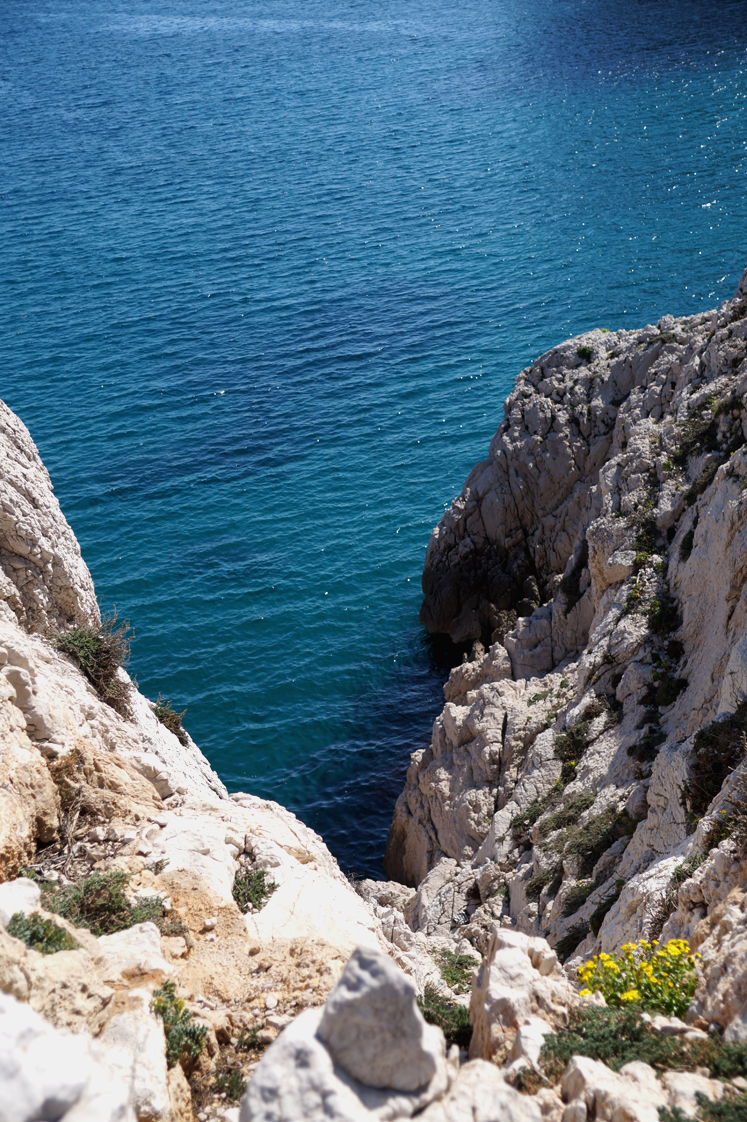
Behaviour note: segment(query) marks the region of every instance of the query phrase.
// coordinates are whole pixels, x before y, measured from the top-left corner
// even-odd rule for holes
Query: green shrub
[[[560,1033],[547,1036],[540,1056],[540,1067],[551,1083],[559,1080],[573,1055],[580,1055],[602,1061],[615,1072],[632,1060],[643,1061],[658,1070],[694,1071],[698,1067],[708,1068],[712,1078],[729,1079],[747,1074],[747,1044],[726,1044],[715,1034],[705,1040],[691,1041],[657,1032],[641,1021],[638,1010],[587,1006],[570,1010],[568,1027]]]
[[[249,870],[239,869],[236,873],[233,885],[232,894],[242,913],[246,913],[251,909],[257,911],[261,909],[278,886],[268,878],[268,873],[264,870]]]
[[[700,1122],[747,1122],[747,1094],[729,1095],[716,1102],[711,1100],[701,1092],[696,1092],[696,1101],[698,1108],[695,1118]],[[671,1111],[661,1106],[658,1110],[660,1122],[689,1122],[692,1116],[686,1115],[680,1108],[674,1107]]]
[[[594,888],[594,883],[591,881],[579,881],[574,884],[568,892],[564,901],[562,913],[563,917],[568,917],[574,914],[586,901]]]
[[[638,743],[627,747],[627,754],[636,760],[640,763],[652,762],[656,757],[659,747],[666,739],[665,734],[658,728],[651,728]]]
[[[625,882],[622,880],[617,880],[614,887],[614,891],[597,906],[592,913],[589,921],[591,930],[596,937],[600,931],[604,919],[619,898]]]
[[[186,709],[178,713],[173,709],[171,701],[163,699],[159,691],[158,699],[155,704],[154,713],[159,722],[163,725],[178,738],[181,743],[186,746],[188,743],[188,738],[185,730],[182,725],[182,720],[187,711]]]
[[[128,621],[117,624],[117,613],[115,608],[111,615],[104,617],[99,627],[80,627],[52,636],[51,641],[54,647],[71,658],[93,686],[100,698],[123,716],[131,717],[130,699],[132,684],[118,680],[117,673],[120,667],[125,667],[129,660],[131,639],[135,637],[129,635],[130,627]]]
[[[670,456],[671,461],[678,466],[683,466],[692,455],[701,453],[711,447],[715,443],[717,432],[717,423],[714,417],[704,418],[695,408],[691,408],[687,419],[679,428],[678,436],[679,442],[677,449]]]
[[[590,930],[588,923],[583,922],[573,926],[556,944],[554,948],[559,959],[563,963],[568,960],[579,945],[587,936]]]
[[[688,680],[684,678],[678,677],[665,673],[660,678],[656,692],[656,703],[658,707],[666,707],[674,703],[674,702],[681,692],[687,688]]]
[[[681,542],[679,555],[681,561],[687,561],[692,553],[694,538],[694,529],[690,529],[683,537]]]
[[[155,922],[164,934],[180,934],[183,929],[180,921],[164,912],[161,900],[157,897],[143,897],[130,904],[125,891],[131,875],[119,870],[106,873],[95,872],[81,882],[60,889],[48,888],[43,893],[43,902],[46,909],[64,917],[76,926],[89,928],[95,936],[113,933],[147,921]]]
[[[167,1051],[167,1064],[169,1068],[174,1067],[184,1053],[193,1059],[202,1051],[207,1035],[207,1027],[192,1023],[192,1015],[182,1000],[176,997],[175,984],[167,980],[162,986],[154,991],[150,1009],[163,1020]]]
[[[743,759],[747,750],[747,701],[741,701],[733,714],[724,719],[715,721],[698,731],[694,739],[693,752],[688,780],[685,787],[685,802],[692,819],[696,820],[703,816],[712,800],[720,791],[726,778]]]
[[[566,805],[561,807],[541,822],[539,829],[541,835],[545,836],[557,830],[565,828],[577,822],[581,814],[592,806],[596,797],[596,792],[581,792],[573,796]]]
[[[475,960],[467,955],[460,955],[447,950],[438,951],[440,973],[445,982],[453,992],[460,994],[471,992],[472,972],[476,965]]]
[[[543,889],[548,886],[551,886],[551,891],[558,889],[562,879],[562,864],[557,864],[541,871],[529,880],[525,890],[527,898],[535,901],[539,899]]]
[[[564,856],[572,856],[577,859],[579,876],[588,876],[599,858],[615,841],[625,836],[631,836],[635,829],[635,824],[625,811],[619,812],[612,806],[571,832],[564,849]]]
[[[78,945],[68,932],[50,920],[44,918],[38,913],[27,916],[19,912],[12,916],[7,928],[8,934],[24,942],[27,947],[46,955],[76,948]]]
[[[706,854],[702,853],[698,853],[692,855],[687,858],[675,869],[672,879],[675,885],[679,886],[686,881],[691,878],[695,871],[703,864],[706,859]]]
[[[469,1011],[462,1005],[449,1000],[441,995],[431,986],[426,986],[424,995],[418,998],[418,1005],[425,1020],[429,1023],[438,1025],[442,1029],[448,1046],[455,1043],[462,1049],[468,1049],[471,1040],[472,1030],[469,1021]]]
[[[688,506],[692,505],[698,497],[704,493],[713,480],[724,457],[721,457],[717,460],[713,460],[706,465],[697,478],[690,486],[685,494],[685,500]]]
[[[524,811],[514,817],[511,824],[511,832],[517,844],[529,844],[529,831],[542,814],[550,807],[559,796],[562,791],[562,785],[559,780],[546,795],[536,798]]]
[[[594,356],[593,348],[588,345],[581,345],[577,347],[577,355],[585,361],[590,362]]]
[[[562,762],[561,781],[565,785],[575,777],[575,769],[579,760],[585,752],[588,746],[589,721],[583,720],[556,734],[554,744],[554,756]]]
[[[679,628],[681,622],[676,605],[672,599],[666,594],[661,597],[654,599],[648,613],[649,626],[657,635],[667,635]]]

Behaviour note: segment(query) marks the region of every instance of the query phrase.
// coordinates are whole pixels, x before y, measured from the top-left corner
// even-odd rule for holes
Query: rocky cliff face
[[[469,650],[450,676],[430,748],[414,753],[386,849],[391,882],[350,885],[320,838],[279,805],[245,794],[229,794],[190,738],[167,731],[148,700],[132,688],[127,716],[107,705],[53,639],[59,632],[100,626],[92,582],[27,431],[5,407],[0,408],[0,1112],[0,1122],[188,1122],[370,1122],[418,1117],[427,1122],[579,1122],[696,1117],[708,1098],[740,1111],[747,1086],[747,889],[747,272],[735,297],[715,312],[661,321],[638,332],[593,331],[553,349],[519,376],[486,461],[477,467],[430,540],[424,577],[423,621]],[[596,1060],[577,1034],[605,1009],[601,993],[579,993],[575,966],[592,955],[655,937],[687,940],[703,957],[686,1021],[665,1014],[636,1021],[633,1053],[609,1053]],[[548,1067],[545,1042],[561,1049],[571,1027],[580,1053]],[[422,1018],[421,1008],[463,1045],[467,1009],[472,1032],[469,1052]]]
[[[727,898],[740,908],[743,892],[742,832],[747,705],[747,272],[734,298],[716,311],[678,318],[668,315],[639,331],[591,331],[544,354],[518,378],[487,460],[477,466],[430,539],[424,575],[423,621],[473,649],[450,675],[430,748],[415,753],[394,816],[386,855],[391,876],[419,888],[409,914],[417,930],[459,932],[482,950],[493,922],[547,938],[568,959],[660,934],[712,940],[713,916]],[[741,1039],[742,1021],[722,1011],[720,1022]]]

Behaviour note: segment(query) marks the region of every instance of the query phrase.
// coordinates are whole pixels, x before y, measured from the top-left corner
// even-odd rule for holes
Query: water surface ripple
[[[145,692],[188,706],[187,725],[231,789],[249,789],[289,805],[321,832],[347,868],[379,875],[386,830],[411,750],[424,745],[441,701],[442,671],[432,663],[417,624],[420,571],[430,529],[487,446],[515,372],[552,343],[592,326],[632,325],[713,305],[731,294],[746,260],[745,229],[747,3],[735,0],[596,0],[383,0],[375,6],[352,0],[116,0],[5,0],[0,9],[2,321],[0,393],[31,428],[106,605],[115,604],[136,626],[133,667]]]

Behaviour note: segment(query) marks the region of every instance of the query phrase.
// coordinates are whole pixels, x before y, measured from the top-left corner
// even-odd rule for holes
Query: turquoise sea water
[[[291,806],[322,833],[346,867],[376,875],[410,751],[427,742],[444,681],[417,624],[420,572],[430,530],[488,445],[516,371],[553,343],[592,326],[629,326],[714,305],[731,294],[747,261],[747,2],[680,0],[464,0],[458,5],[437,0],[306,0],[4,0],[0,8],[0,318],[0,394],[31,428],[106,607],[114,603],[136,628],[132,667],[144,691],[189,707],[185,723],[231,789],[248,789]]]

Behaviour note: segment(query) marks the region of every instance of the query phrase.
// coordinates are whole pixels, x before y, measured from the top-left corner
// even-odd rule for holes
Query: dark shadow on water
[[[389,675],[385,674],[357,702],[341,738],[310,755],[292,776],[253,783],[253,792],[287,806],[322,837],[347,875],[384,879],[383,858],[394,805],[403,788],[411,753],[429,746],[433,721],[444,706],[443,687],[450,669],[461,658],[453,644],[433,643],[424,631],[414,635],[410,648]],[[228,783],[230,789],[240,789],[241,783]]]

